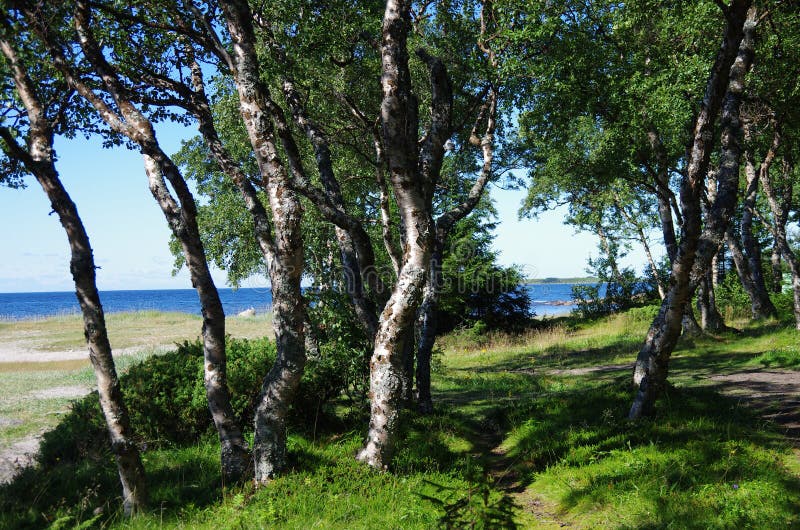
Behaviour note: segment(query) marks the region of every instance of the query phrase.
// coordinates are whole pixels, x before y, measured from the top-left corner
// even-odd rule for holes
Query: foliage
[[[519,330],[529,324],[531,315],[530,299],[524,285],[524,276],[518,268],[500,266],[497,262],[497,252],[491,250],[492,232],[497,224],[485,221],[487,211],[485,206],[455,225],[449,240],[450,251],[445,257],[442,264],[442,288],[440,294],[438,310],[438,330],[444,333],[457,326],[468,327],[480,326],[485,331],[494,329]]]
[[[732,271],[725,275],[715,288],[715,298],[716,304],[725,318],[729,320],[733,318],[742,317],[747,318],[750,314],[750,299],[744,289],[735,271]]]
[[[595,318],[628,309],[648,299],[652,299],[654,294],[653,285],[637,276],[632,268],[623,268],[617,277],[613,279],[602,269],[597,269],[593,271],[603,283],[576,285],[572,288],[573,297],[576,302],[578,312],[584,318]],[[602,263],[602,259],[589,261],[593,264]]]
[[[129,369],[121,378],[121,386],[139,442],[146,447],[161,447],[193,443],[209,433],[212,425],[203,382],[203,343],[186,341],[171,352],[153,356]],[[320,355],[309,359],[293,409],[293,420],[302,426],[316,422],[326,406],[346,389],[362,384],[363,357],[354,358],[349,351],[337,349],[333,343],[321,347]],[[39,458],[50,465],[58,461],[75,461],[85,458],[94,458],[108,450],[107,435],[96,392],[74,403],[72,409],[52,432],[45,433]],[[231,393],[233,411],[243,426],[251,425],[262,382],[274,361],[275,353],[274,343],[266,339],[252,340],[229,339],[227,343],[228,361],[228,383]],[[316,416],[309,416],[309,411],[316,411]]]
[[[392,473],[375,473],[351,459],[363,438],[358,423],[343,423],[311,433],[289,435],[290,472],[257,491],[250,486],[223,490],[220,485],[218,443],[211,434],[187,445],[170,445],[146,451],[143,456],[150,482],[151,509],[129,522],[118,514],[118,481],[111,454],[104,450],[77,460],[45,460],[40,469],[27,471],[12,484],[0,487],[0,528],[43,528],[60,519],[72,527],[99,517],[95,524],[109,528],[256,528],[266,526],[286,528],[431,528],[439,524],[445,507],[452,508],[453,519],[477,523],[509,493],[486,475],[474,456],[499,442],[489,458],[502,458],[502,464],[517,480],[526,505],[533,494],[538,508],[558,524],[586,528],[746,528],[797,527],[800,503],[799,466],[783,437],[741,405],[709,389],[696,387],[698,369],[732,373],[761,362],[755,351],[771,357],[795,349],[796,333],[792,328],[760,323],[736,336],[738,340],[697,339],[692,349],[679,346],[680,357],[670,371],[681,381],[681,389],[669,389],[667,399],[659,403],[659,420],[632,425],[624,419],[630,396],[627,370],[576,375],[550,371],[631,361],[654,307],[647,306],[602,319],[527,335],[526,343],[513,347],[474,346],[446,351],[443,371],[434,375],[434,388],[459,404],[441,403],[435,414],[407,420]],[[524,508],[513,510],[514,522],[521,527],[535,527],[542,521]],[[69,415],[63,421],[75,421],[71,436],[90,426]],[[487,432],[498,432],[496,441],[486,442]]]
[[[457,529],[467,528],[479,530],[502,529],[513,529],[518,528],[514,520],[515,511],[518,507],[512,496],[505,492],[497,491],[490,476],[485,469],[476,469],[476,465],[467,469],[468,486],[465,490],[447,485],[443,485],[428,481],[435,489],[436,493],[432,495],[420,495],[424,499],[431,502],[444,512],[439,521],[440,528]]]

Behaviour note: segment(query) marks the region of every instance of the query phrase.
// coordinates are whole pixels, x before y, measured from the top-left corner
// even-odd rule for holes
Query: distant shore
[[[601,282],[598,278],[590,277],[561,278],[547,277],[549,278],[531,279],[526,279],[523,283],[524,285],[545,284],[596,284]]]

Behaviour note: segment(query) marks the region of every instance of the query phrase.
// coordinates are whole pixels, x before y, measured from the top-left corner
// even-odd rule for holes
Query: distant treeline
[[[526,279],[523,284],[581,284],[598,283],[601,281],[597,278],[591,277],[583,277],[561,278],[547,277],[549,278],[533,279]]]

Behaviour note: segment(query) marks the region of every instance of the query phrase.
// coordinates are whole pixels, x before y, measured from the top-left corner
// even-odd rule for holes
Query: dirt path
[[[9,342],[0,342],[0,363],[54,362],[61,361],[84,360],[88,361],[88,352],[85,348],[56,351],[49,351],[32,348],[29,344],[18,341],[13,341]],[[141,352],[145,347],[156,351],[164,351],[172,346],[169,344],[152,346],[148,345],[114,349],[113,353],[115,357],[122,355],[127,355]]]
[[[473,445],[471,452],[472,457],[478,460],[484,475],[483,479],[492,487],[500,491],[509,507],[516,506],[535,521],[535,528],[550,529],[567,527],[571,525],[558,517],[557,506],[528,490],[521,480],[519,473],[515,469],[516,462],[508,455],[501,445],[506,434],[494,417],[497,411],[491,409],[482,421],[472,427],[470,438]],[[513,517],[513,510],[508,513],[509,517]]]
[[[11,446],[0,451],[0,484],[4,484],[9,482],[23,469],[33,464],[38,450],[41,437],[43,433],[37,435],[32,435],[24,438],[12,444]]]
[[[755,410],[765,419],[776,424],[785,434],[794,447],[800,447],[800,371],[776,369],[765,369],[753,368],[725,374],[710,375],[708,379],[710,386],[724,395],[736,398]],[[550,374],[562,376],[607,375],[617,375],[623,371],[632,371],[633,365],[628,363],[564,369],[547,370]],[[672,369],[674,375],[681,376],[682,372]]]
[[[710,377],[714,387],[724,394],[739,399],[744,403],[758,411],[761,416],[774,423],[782,430],[795,447],[800,447],[800,371],[766,369],[762,370],[753,369],[735,372],[728,374],[714,375]]]
[[[0,448],[0,485],[9,482],[24,468],[34,464],[41,439],[46,429],[15,441],[7,447]],[[70,385],[68,386],[56,386],[30,391],[23,398],[27,400],[46,400],[55,398],[80,399],[89,393],[93,389],[82,385]],[[0,427],[15,427],[23,424],[22,420],[0,417]]]

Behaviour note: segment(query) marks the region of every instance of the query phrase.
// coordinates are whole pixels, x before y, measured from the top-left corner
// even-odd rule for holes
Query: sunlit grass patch
[[[134,311],[106,314],[106,321],[112,348],[117,349],[137,347],[151,347],[159,345],[168,345],[188,339],[199,337],[201,333],[202,320],[199,315],[176,312],[146,311]],[[0,340],[5,343],[13,343],[22,348],[43,351],[59,351],[72,350],[80,352],[85,350],[85,342],[82,317],[76,314],[37,319],[0,322]],[[250,317],[230,316],[226,317],[226,333],[237,338],[258,338],[272,335],[271,313]]]
[[[365,408],[343,399],[319,425],[301,413],[292,425],[289,443],[290,470],[265,488],[227,487],[220,485],[218,442],[210,430],[189,442],[164,444],[143,453],[151,489],[151,504],[146,514],[128,522],[119,513],[119,495],[113,460],[106,450],[88,449],[86,457],[72,464],[52,458],[38,474],[31,471],[6,490],[0,489],[0,527],[39,528],[60,520],[67,528],[84,523],[113,528],[430,528],[444,525],[445,507],[459,527],[507,508],[520,527],[623,528],[790,528],[800,526],[800,456],[773,427],[750,410],[702,385],[709,374],[748,368],[762,356],[793,344],[795,331],[775,323],[763,323],[730,333],[682,342],[670,367],[674,385],[658,403],[656,418],[631,424],[625,418],[633,396],[627,368],[599,374],[583,369],[610,363],[630,364],[649,323],[645,310],[589,322],[563,322],[554,328],[530,331],[525,342],[501,347],[503,339],[467,347],[462,338],[448,338],[433,381],[435,413],[426,417],[404,412],[396,454],[389,472],[374,472],[353,459],[365,436]],[[498,471],[513,482],[513,494],[495,478]],[[74,382],[91,380],[90,370],[74,373]]]
[[[758,364],[768,368],[785,368],[796,369],[800,368],[800,349],[795,345],[790,345],[766,351],[752,360],[753,364]]]
[[[528,490],[556,501],[564,519],[581,528],[631,528],[654,527],[697,528],[777,528],[800,524],[797,515],[800,504],[800,479],[786,464],[796,458],[776,433],[758,431],[759,422],[752,414],[713,392],[701,390],[673,390],[659,404],[656,419],[634,424],[623,419],[631,398],[622,379],[590,388],[575,388],[553,393],[517,406],[507,417],[511,432],[502,445],[529,481]]]

